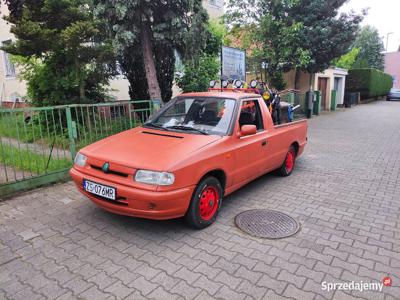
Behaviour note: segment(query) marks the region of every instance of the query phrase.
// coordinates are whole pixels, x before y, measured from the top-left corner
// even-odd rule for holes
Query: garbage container
[[[314,92],[310,91],[306,92],[305,102],[306,104],[305,107],[306,105],[307,118],[311,118],[312,116],[314,104]]]
[[[344,99],[344,106],[347,108],[351,108],[352,102],[352,93],[346,93]]]
[[[337,92],[336,90],[332,90],[331,97],[331,110],[334,111],[335,111],[337,107],[336,100],[337,96]]]
[[[313,114],[315,115],[319,115],[319,114],[321,110],[321,95],[320,91],[316,91],[315,93],[313,109]]]

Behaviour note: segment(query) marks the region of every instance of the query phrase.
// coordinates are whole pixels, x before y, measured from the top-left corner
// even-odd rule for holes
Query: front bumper
[[[114,183],[111,184],[103,179],[93,176],[85,174],[72,167],[70,174],[79,191],[86,196],[93,202],[101,208],[113,213],[130,216],[150,219],[163,220],[176,218],[184,216],[189,206],[190,202],[195,186],[188,187],[176,190],[165,192],[149,191]],[[117,201],[107,200],[87,192],[83,188],[83,179],[85,179],[116,188],[117,190]]]

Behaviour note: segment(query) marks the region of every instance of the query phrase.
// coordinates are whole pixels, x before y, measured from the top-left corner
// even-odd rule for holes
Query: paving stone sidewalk
[[[309,144],[303,157],[299,159],[295,172],[288,178],[266,175],[225,199],[221,213],[216,224],[202,231],[189,230],[182,220],[158,222],[118,216],[102,211],[79,194],[71,183],[56,185],[24,194],[0,203],[0,299],[261,299],[400,299],[400,103],[377,102],[313,118],[309,123]],[[234,217],[242,211],[255,208],[275,209],[287,213],[301,222],[301,231],[293,237],[275,241],[253,238],[241,232],[234,226]],[[386,275],[392,278],[392,287],[384,286],[382,292],[322,291],[322,282],[381,282]]]

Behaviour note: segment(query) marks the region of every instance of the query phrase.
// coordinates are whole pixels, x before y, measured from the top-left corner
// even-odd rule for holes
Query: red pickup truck
[[[74,165],[70,173],[79,190],[100,207],[113,213],[160,220],[185,216],[188,223],[197,228],[207,227],[215,221],[223,202],[223,198],[263,174],[276,170],[283,176],[292,174],[296,158],[302,154],[307,141],[307,124],[306,120],[274,126],[269,110],[260,95],[234,92],[208,92],[183,94],[172,100],[142,126],[114,135],[84,148],[77,154]]]

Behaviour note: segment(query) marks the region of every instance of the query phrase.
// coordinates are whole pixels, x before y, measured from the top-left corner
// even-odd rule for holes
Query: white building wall
[[[117,76],[116,78],[112,79],[109,83],[109,88],[110,90],[109,94],[116,100],[130,100],[129,89],[130,84],[129,83],[125,76]]]
[[[215,19],[217,19],[223,16],[224,14],[224,0],[204,0],[203,3],[204,8],[208,11],[210,18]]]
[[[0,107],[2,104],[2,102],[14,102],[16,98],[22,102],[24,97],[26,96],[26,86],[25,82],[19,79],[18,76],[19,72],[18,68],[14,66],[15,70],[15,76],[10,76],[7,72],[6,62],[8,54],[3,51],[0,51]],[[0,17],[0,43],[3,44],[4,42],[11,41],[15,40],[15,37],[10,32],[11,27],[9,23]],[[6,5],[3,4],[0,6],[1,16],[8,15],[8,10]]]

